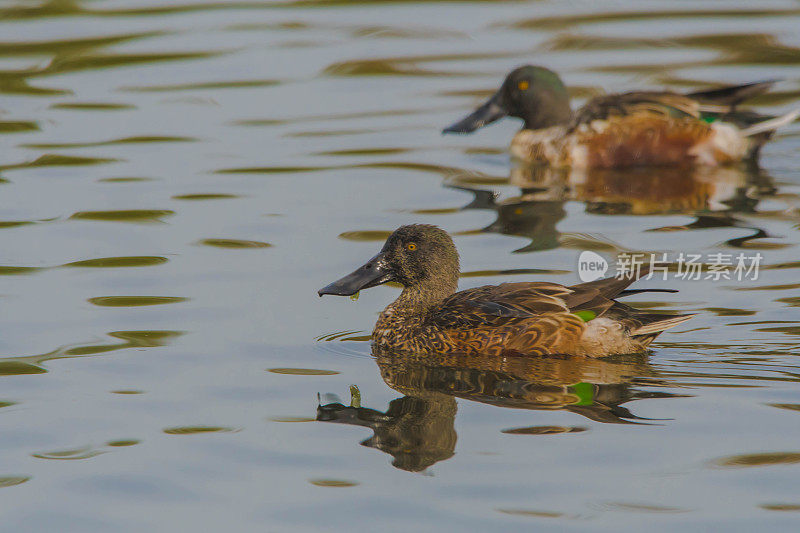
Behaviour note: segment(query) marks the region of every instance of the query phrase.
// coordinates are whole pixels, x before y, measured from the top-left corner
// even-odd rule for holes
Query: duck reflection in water
[[[403,470],[419,472],[454,455],[457,437],[454,425],[457,409],[456,398],[509,408],[533,410],[560,410],[572,412],[597,422],[615,424],[647,424],[649,419],[636,416],[624,404],[639,399],[679,397],[674,394],[641,389],[642,386],[657,387],[662,384],[644,354],[601,359],[551,356],[497,358],[493,357],[453,355],[439,356],[435,359],[407,353],[395,353],[374,348],[373,351],[383,379],[390,387],[405,395],[392,401],[385,411],[362,407],[359,399],[348,406],[337,401],[317,406],[317,420],[366,427],[373,429],[374,435],[360,443],[364,446],[378,449],[393,456],[393,466]],[[541,433],[540,428],[520,428],[515,433]],[[547,426],[548,432],[559,429]]]
[[[584,202],[586,212],[601,215],[660,215],[683,214],[694,216],[695,220],[684,225],[652,228],[648,231],[668,231],[731,227],[752,230],[753,234],[727,241],[730,246],[741,247],[752,239],[770,237],[763,229],[753,227],[736,215],[755,212],[760,199],[773,195],[776,189],[770,176],[754,165],[718,168],[636,168],[623,171],[602,169],[572,170],[519,164],[511,168],[509,183],[520,188],[520,195],[500,200],[493,191],[479,188],[470,183],[461,183],[457,178],[446,185],[473,194],[474,198],[462,210],[494,210],[497,219],[480,231],[528,238],[531,242],[513,253],[549,250],[568,244],[569,237],[561,234],[556,225],[566,216],[565,205],[568,201]]]

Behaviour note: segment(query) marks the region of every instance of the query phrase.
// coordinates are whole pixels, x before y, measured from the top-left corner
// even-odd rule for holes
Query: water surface
[[[677,90],[781,77],[775,91],[753,101],[763,113],[786,112],[800,100],[800,9],[796,2],[532,2],[167,1],[11,0],[0,6],[0,306],[0,421],[0,485],[8,530],[96,531],[201,530],[273,531],[514,529],[659,531],[796,527],[800,505],[800,405],[798,243],[800,192],[800,126],[787,127],[763,150],[761,169],[571,173],[537,172],[511,166],[504,149],[518,124],[507,120],[468,137],[442,137],[438,132],[492,93],[508,70],[527,61],[559,70],[577,102],[604,91],[664,87]],[[676,280],[658,284],[682,292],[631,297],[641,307],[700,315],[657,339],[651,355],[603,360],[446,358],[439,361],[372,353],[367,337],[379,310],[398,293],[394,286],[365,291],[358,301],[317,297],[316,290],[372,256],[394,227],[415,222],[438,224],[453,234],[462,256],[462,287],[530,279],[575,284],[578,253],[591,249],[609,258],[621,251],[763,254],[758,280]]]

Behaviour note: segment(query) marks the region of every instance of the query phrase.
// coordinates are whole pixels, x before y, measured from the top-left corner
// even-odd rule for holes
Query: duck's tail
[[[795,110],[780,116],[759,122],[741,130],[741,134],[746,137],[752,137],[761,134],[771,135],[776,130],[795,121],[800,115],[800,109],[795,109]]]
[[[775,79],[761,81],[738,85],[723,87],[715,89],[699,91],[686,94],[689,97],[704,102],[708,102],[718,105],[734,107],[740,103],[753,97],[767,92],[780,80]]]
[[[642,314],[635,316],[635,320],[643,324],[630,332],[631,336],[645,346],[649,345],[661,332],[683,323],[697,315],[695,314],[671,315],[657,314]]]

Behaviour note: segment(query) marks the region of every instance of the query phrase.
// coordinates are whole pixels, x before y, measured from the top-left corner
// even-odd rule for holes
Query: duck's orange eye
[[[417,246],[415,243],[408,243],[407,246],[406,246],[409,251],[413,251],[416,250]]]
[[[518,82],[518,89],[523,91],[527,90],[530,86],[530,85],[529,81],[525,80]]]

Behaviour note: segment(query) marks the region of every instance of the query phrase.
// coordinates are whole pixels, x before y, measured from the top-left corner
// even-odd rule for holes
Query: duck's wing
[[[573,314],[584,312],[591,313],[582,315],[584,320],[604,315],[617,304],[615,298],[643,291],[626,291],[627,287],[650,271],[651,265],[644,264],[631,276],[611,277],[571,286],[542,282],[523,282],[484,286],[459,292],[446,299],[431,317],[439,327],[477,327],[486,325],[499,326],[556,313]]]
[[[592,290],[609,299],[613,299],[621,295],[627,287],[637,280],[648,275],[653,265],[649,263],[642,263],[638,269],[631,269],[630,275],[604,278],[589,282],[578,284],[567,288],[578,293],[585,293]],[[656,263],[656,266],[664,266],[664,263]]]
[[[774,79],[682,94],[669,91],[640,91],[600,96],[590,100],[574,114],[571,125],[571,129],[594,120],[602,120],[614,116],[628,116],[641,113],[656,114],[675,117],[686,116],[707,120],[734,113],[736,106],[744,101],[769,91],[778,80]],[[757,121],[760,115],[744,112],[751,121]]]
[[[472,328],[484,326],[496,326],[511,325],[523,320],[528,321],[546,314],[551,317],[555,314],[576,314],[586,321],[604,315],[610,311],[617,316],[624,310],[625,314],[635,314],[638,310],[620,303],[615,299],[648,290],[626,290],[630,284],[648,274],[652,265],[644,264],[633,275],[606,278],[570,286],[544,282],[503,283],[499,285],[488,285],[458,292],[443,301],[439,308],[428,317],[437,326],[443,328]]]
[[[473,328],[485,326],[504,326],[547,316],[551,318],[557,314],[567,315],[584,310],[592,311],[596,317],[602,314],[613,305],[613,301],[603,295],[603,290],[596,285],[586,284],[570,287],[552,283],[540,282],[521,282],[479,287],[458,292],[445,300],[429,319],[437,326],[443,328]],[[627,281],[617,294],[632,281]]]
[[[754,82],[740,85],[728,86],[715,89],[692,92],[685,95],[690,98],[703,102],[719,105],[734,107],[744,101],[769,91],[779,79],[772,79],[759,82]]]
[[[689,96],[670,92],[640,91],[634,92],[608,95],[596,97],[590,100],[573,114],[569,129],[572,130],[584,124],[589,124],[596,120],[606,120],[612,117],[626,117],[636,115],[654,115],[680,118],[688,116],[700,119],[701,113],[701,106],[699,102]]]

